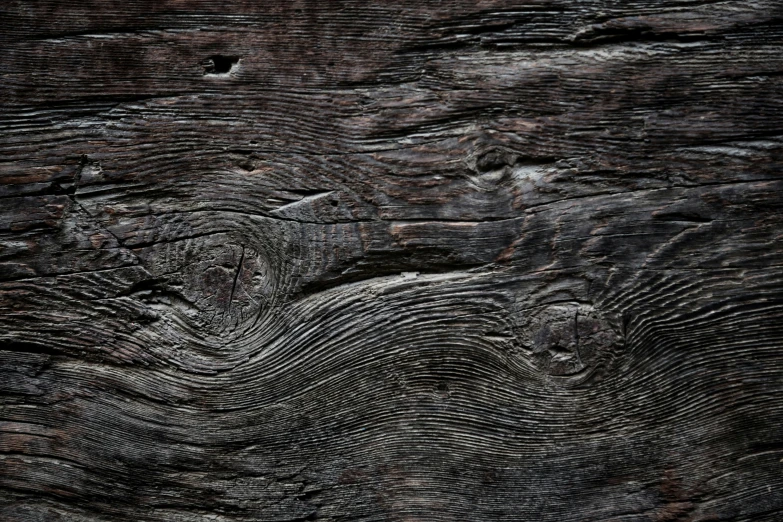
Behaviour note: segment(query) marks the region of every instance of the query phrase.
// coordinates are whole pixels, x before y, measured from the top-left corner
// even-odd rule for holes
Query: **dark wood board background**
[[[779,521],[783,519],[783,5],[779,0],[432,0],[346,1],[88,0],[4,0],[0,6],[0,515],[2,521]]]

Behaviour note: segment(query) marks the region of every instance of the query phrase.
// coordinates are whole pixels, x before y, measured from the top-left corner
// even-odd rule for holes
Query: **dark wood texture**
[[[0,519],[10,521],[767,521],[783,520],[783,5],[779,0],[527,0],[263,1],[171,0],[4,0],[0,8],[0,475]]]

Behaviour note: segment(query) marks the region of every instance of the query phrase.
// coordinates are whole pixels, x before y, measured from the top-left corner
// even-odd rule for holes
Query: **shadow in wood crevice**
[[[13,352],[30,354],[51,356],[62,355],[62,352],[49,346],[37,343],[20,341],[6,340],[0,340],[0,360],[3,357],[2,352]]]

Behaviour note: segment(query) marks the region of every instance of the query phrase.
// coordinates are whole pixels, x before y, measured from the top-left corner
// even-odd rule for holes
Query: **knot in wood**
[[[517,334],[524,356],[528,358],[533,367],[543,374],[553,378],[553,382],[564,385],[576,385],[603,375],[614,356],[624,345],[622,334],[616,322],[597,310],[592,305],[573,302],[545,305],[523,318]]]
[[[164,313],[172,313],[187,320],[191,327],[213,334],[241,333],[245,324],[256,319],[261,309],[267,306],[273,292],[276,280],[272,267],[264,252],[250,245],[237,243],[222,233],[174,242],[159,243],[145,249],[140,254],[145,265],[153,274],[162,278],[166,282],[158,285],[161,289],[157,298],[150,306]]]

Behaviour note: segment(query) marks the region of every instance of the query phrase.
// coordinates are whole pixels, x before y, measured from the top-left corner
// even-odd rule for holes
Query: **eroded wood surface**
[[[783,221],[783,4],[776,1],[607,0],[315,2],[131,0],[7,1],[1,5],[0,119],[0,519],[14,521],[453,521],[775,521],[783,518]]]

